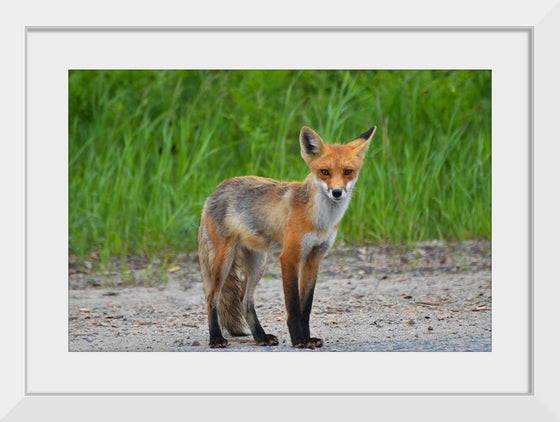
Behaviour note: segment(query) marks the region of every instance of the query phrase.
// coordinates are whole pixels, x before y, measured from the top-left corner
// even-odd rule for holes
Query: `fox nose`
[[[340,198],[342,195],[342,190],[340,189],[334,189],[332,192],[333,197],[336,198]]]

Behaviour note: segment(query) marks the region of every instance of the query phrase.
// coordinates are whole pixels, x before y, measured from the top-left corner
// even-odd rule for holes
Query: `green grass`
[[[300,156],[298,137],[302,125],[313,127],[328,142],[347,142],[374,125],[378,126],[349,209],[342,222],[338,238],[348,243],[406,243],[435,238],[453,240],[491,237],[491,71],[110,71],[69,71],[69,254],[82,257],[96,250],[103,260],[135,254],[151,256],[195,249],[198,220],[203,201],[223,178],[251,174],[286,180],[302,180],[309,171]]]

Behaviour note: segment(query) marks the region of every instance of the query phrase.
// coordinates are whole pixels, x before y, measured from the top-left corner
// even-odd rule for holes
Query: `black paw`
[[[319,348],[323,346],[323,342],[322,339],[317,338],[313,337],[311,337],[308,342],[308,344],[312,344],[315,346],[310,348]]]
[[[305,340],[301,340],[293,343],[293,346],[297,348],[307,348],[312,349],[319,348],[323,346],[323,341],[320,339],[312,337],[312,338]]]
[[[262,339],[257,341],[257,345],[266,346],[272,346],[277,345],[279,344],[278,339],[276,336],[269,334],[265,334],[265,337]]]
[[[212,348],[224,348],[227,346],[228,342],[225,338],[221,337],[210,338],[209,346]]]

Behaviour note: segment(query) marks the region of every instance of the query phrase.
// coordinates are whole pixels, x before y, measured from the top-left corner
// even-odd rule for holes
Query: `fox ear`
[[[367,132],[365,132],[349,143],[348,145],[353,148],[357,156],[359,156],[362,160],[364,157],[366,152],[369,147],[372,138],[376,130],[376,126],[372,126]]]
[[[309,162],[319,157],[324,153],[325,149],[325,143],[323,140],[315,131],[308,127],[303,126],[300,133],[301,156],[309,165]]]

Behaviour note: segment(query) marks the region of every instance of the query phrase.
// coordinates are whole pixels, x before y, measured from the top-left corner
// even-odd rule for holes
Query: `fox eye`
[[[352,174],[353,172],[353,170],[351,169],[345,169],[344,171],[344,175],[347,176]]]
[[[325,169],[321,169],[323,170],[320,170],[322,174],[322,175],[327,176],[329,176],[329,171]]]

